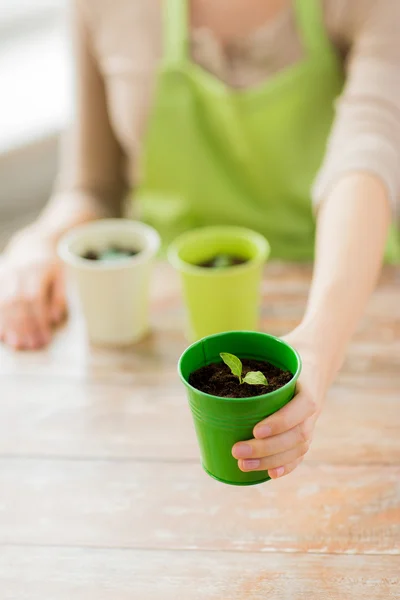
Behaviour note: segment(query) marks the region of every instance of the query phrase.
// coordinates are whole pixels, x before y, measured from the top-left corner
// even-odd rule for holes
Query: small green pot
[[[287,404],[294,396],[297,381],[301,371],[301,359],[297,352],[290,346],[278,338],[264,333],[247,331],[234,331],[210,336],[191,345],[181,356],[178,367],[178,372],[188,392],[188,397],[200,449],[203,467],[208,474],[219,481],[233,485],[254,485],[270,479],[267,471],[250,472],[244,473],[239,469],[237,461],[232,455],[232,448],[236,442],[252,439],[255,425]],[[210,395],[200,391],[189,384],[189,377],[192,372],[204,366],[221,361],[220,352],[227,352],[242,358],[264,360],[293,373],[293,379],[280,389],[265,395],[247,398],[224,398]]]
[[[168,254],[171,264],[180,272],[188,319],[188,340],[194,341],[215,333],[233,330],[257,330],[261,297],[260,291],[263,267],[270,251],[269,244],[262,235],[244,228],[225,226],[214,226],[190,231],[177,238],[170,247]],[[222,269],[205,268],[197,265],[211,259],[218,254],[230,254],[246,259],[247,263]]]

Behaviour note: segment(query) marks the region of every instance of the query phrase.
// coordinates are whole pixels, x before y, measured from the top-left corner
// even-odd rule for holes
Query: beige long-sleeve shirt
[[[64,145],[59,176],[52,202],[73,202],[74,198],[96,204],[106,215],[120,212],[124,195],[137,181],[137,165],[154,93],[157,73],[163,50],[162,11],[159,0],[74,0],[73,21],[76,73],[76,108],[73,125]],[[350,171],[368,171],[380,177],[386,187],[394,209],[398,208],[400,187],[400,0],[321,0],[327,34],[342,57],[346,68],[347,80],[343,95],[337,102],[336,115],[323,165],[314,186],[313,199],[316,203],[322,200],[341,176]],[[303,49],[297,27],[291,2],[273,18],[249,35],[223,43],[208,28],[191,28],[192,59],[233,87],[246,88],[267,80],[280,70],[302,59]]]

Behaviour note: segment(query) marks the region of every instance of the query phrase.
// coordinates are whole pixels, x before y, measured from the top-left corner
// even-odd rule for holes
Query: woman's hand
[[[314,428],[322,407],[323,402],[328,386],[328,378],[323,375],[324,371],[320,362],[319,352],[311,346],[306,334],[296,330],[283,339],[299,351],[302,358],[303,366],[302,372],[298,382],[297,392],[293,400],[277,412],[256,425],[253,431],[254,439],[236,444],[232,450],[232,454],[238,461],[239,468],[245,472],[267,470],[271,478],[275,479],[291,472],[301,463],[311,444]]]
[[[63,274],[61,266],[58,260],[53,246],[42,240],[39,236],[31,235],[20,235],[4,256],[0,258],[0,340],[15,349],[38,349],[46,345],[51,340],[51,328],[64,318],[66,311],[66,305]]]

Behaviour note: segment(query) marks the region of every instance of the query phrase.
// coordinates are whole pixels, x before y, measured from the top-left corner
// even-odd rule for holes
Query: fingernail
[[[277,478],[281,477],[284,473],[285,470],[283,466],[282,466],[273,470],[273,478]]]
[[[260,464],[260,460],[258,459],[255,459],[251,460],[245,460],[243,461],[243,465],[246,470],[251,470],[259,468]]]
[[[260,438],[264,438],[270,436],[272,432],[271,427],[267,425],[263,425],[261,426],[256,428],[255,430],[255,434]]]
[[[252,448],[250,445],[246,444],[239,444],[233,447],[233,453],[236,458],[247,458],[251,457],[252,453]]]

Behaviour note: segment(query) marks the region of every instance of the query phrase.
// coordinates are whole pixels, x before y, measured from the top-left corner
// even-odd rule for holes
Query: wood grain
[[[74,304],[70,322],[56,334],[54,342],[46,351],[34,353],[12,353],[0,347],[0,374],[50,376],[110,383],[122,383],[136,385],[140,377],[147,377],[147,381],[160,378],[174,378],[178,358],[187,345],[184,335],[184,313],[176,274],[167,265],[161,264],[157,270],[152,301],[152,315],[153,333],[144,341],[130,349],[116,351],[87,346],[82,319]],[[360,381],[378,379],[385,384],[389,382],[400,389],[400,334],[399,269],[386,269],[383,274],[381,284],[373,295],[363,320],[350,347],[346,364],[343,372],[344,376],[359,377]],[[308,267],[297,265],[285,266],[272,264],[267,267],[263,287],[262,330],[278,335],[286,333],[300,321],[305,305],[311,272]]]
[[[3,376],[1,387],[0,418],[0,456],[49,457],[137,458],[198,460],[198,449],[184,390],[177,377],[163,383],[145,384],[146,378],[135,386],[120,384],[108,384],[92,382],[79,382],[65,378],[61,382],[56,378],[41,379],[39,385],[35,376],[22,376],[17,380],[12,376]],[[325,408],[319,420],[309,458],[314,461],[335,464],[400,464],[400,396],[397,390],[374,385],[365,390],[363,385],[336,384],[327,399]]]
[[[400,597],[399,557],[385,556],[351,556],[234,553],[195,552],[131,551],[95,549],[27,548],[7,548],[1,548],[0,571],[0,589],[3,600],[174,600],[181,597],[185,600],[350,600],[365,598],[372,600],[393,600]]]
[[[346,362],[329,394],[306,462],[291,476],[253,488],[238,488],[221,485],[205,475],[198,463],[198,450],[184,391],[177,377],[176,362],[187,344],[183,335],[184,313],[176,274],[164,264],[158,266],[152,295],[152,335],[131,349],[115,350],[88,346],[81,317],[72,301],[70,319],[47,350],[36,353],[13,353],[0,346],[0,600],[159,600],[307,600],[400,599],[400,269],[385,269],[349,350]],[[312,269],[301,265],[272,264],[267,267],[263,284],[262,329],[280,336],[300,322],[308,291]]]
[[[2,509],[0,513],[0,544],[44,544],[136,548],[266,551],[327,552],[400,554],[400,467],[339,467],[320,465],[303,465],[295,474],[276,482],[245,489],[225,486],[206,476],[197,464],[178,462],[94,461],[20,460],[0,460],[0,485]]]

